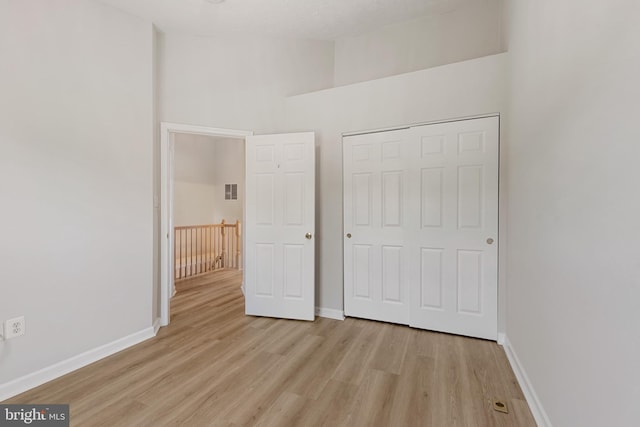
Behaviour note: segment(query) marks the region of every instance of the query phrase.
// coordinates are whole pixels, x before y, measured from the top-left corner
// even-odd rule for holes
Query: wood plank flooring
[[[493,342],[425,331],[396,325],[351,318],[341,321],[321,318],[308,322],[245,316],[240,273],[231,269],[180,282],[172,304],[171,326],[161,329],[156,337],[11,399],[4,403],[70,403],[71,424],[75,426],[536,426],[502,348]],[[509,414],[493,411],[491,402],[495,397],[507,401]]]

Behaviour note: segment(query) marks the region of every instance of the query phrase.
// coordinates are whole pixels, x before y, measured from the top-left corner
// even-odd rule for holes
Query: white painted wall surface
[[[0,219],[0,272],[0,320],[24,314],[26,321],[26,335],[0,344],[0,386],[9,381],[150,327],[152,323],[153,247],[152,164],[152,28],[150,24],[94,1],[72,0],[34,0],[26,1],[0,0]]]
[[[636,1],[542,1],[531,2],[511,1],[510,22],[510,133],[509,166],[508,305],[507,334],[551,423],[556,426],[633,426],[640,420],[640,332],[640,255],[639,200],[640,117],[640,25],[640,4]]]
[[[179,226],[218,223],[223,219],[228,223],[233,223],[238,220],[243,221],[244,175],[244,141],[239,139],[211,137],[207,136],[187,134],[175,134],[174,180],[174,225]],[[231,201],[225,200],[224,183],[238,183],[238,200]]]
[[[153,99],[152,103],[153,113],[153,196],[154,197],[153,220],[153,311],[152,316],[154,320],[160,317],[160,306],[161,302],[160,285],[160,270],[161,266],[160,247],[161,226],[160,207],[160,195],[161,191],[160,182],[160,120],[158,110],[158,43],[159,33],[154,26],[152,33],[152,89]]]
[[[501,54],[391,77],[288,98],[286,103],[287,129],[291,131],[306,130],[315,130],[317,150],[316,217],[316,257],[317,287],[316,304],[320,307],[339,310],[343,308],[342,209],[342,133],[391,126],[399,126],[421,122],[505,111],[506,54]],[[501,269],[500,299],[504,302],[504,273]],[[500,210],[504,214],[504,204]]]
[[[333,86],[333,64],[334,46],[333,42],[247,37],[210,38],[163,34],[160,38],[160,113],[162,121],[255,131],[255,133],[272,133],[279,130],[283,121],[284,97],[291,95],[327,88]]]
[[[197,225],[213,223],[215,182],[216,178],[215,169],[215,142],[208,136],[185,134],[175,134],[174,139],[174,184],[173,217],[175,226]]]
[[[245,144],[243,140],[233,139],[219,139],[216,141],[215,180],[215,195],[216,205],[214,211],[214,222],[219,223],[223,218],[228,223],[233,223],[238,220],[242,222],[244,209],[245,165]],[[238,200],[225,200],[225,184],[234,184],[238,184]]]
[[[505,48],[503,41],[503,0],[482,0],[468,6],[455,8],[444,13],[386,26],[364,34],[338,39],[335,43],[335,86],[350,84],[462,61],[503,52]]]
[[[214,217],[214,200],[215,186],[210,184],[202,183],[179,181],[174,181],[174,225],[177,227],[182,226],[211,224],[215,222]]]

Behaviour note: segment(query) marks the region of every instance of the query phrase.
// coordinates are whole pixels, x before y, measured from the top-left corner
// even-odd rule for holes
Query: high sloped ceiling
[[[212,3],[213,0],[100,0],[105,3],[132,14],[154,22],[161,31],[210,36],[233,33],[327,40],[334,40],[341,37],[362,33],[381,26],[423,16],[446,13],[473,3],[484,2],[488,0],[226,0],[218,4]]]

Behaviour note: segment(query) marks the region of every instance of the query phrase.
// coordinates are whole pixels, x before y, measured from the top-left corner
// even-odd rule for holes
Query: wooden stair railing
[[[220,224],[212,224],[174,227],[174,255],[175,259],[174,270],[174,280],[180,280],[200,275],[215,270],[224,268],[241,269],[241,221],[229,225],[223,219]]]

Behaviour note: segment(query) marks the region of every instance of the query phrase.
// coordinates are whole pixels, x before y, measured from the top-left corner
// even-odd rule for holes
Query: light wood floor
[[[307,322],[244,316],[239,272],[228,270],[180,283],[172,305],[171,325],[161,329],[156,337],[14,398],[5,403],[70,403],[72,425],[81,426],[243,426],[532,426],[536,426],[502,348],[493,342],[425,331],[389,324],[350,318],[344,321],[317,318],[315,322]],[[492,398],[504,399],[509,405],[510,414],[494,412],[491,403]]]

